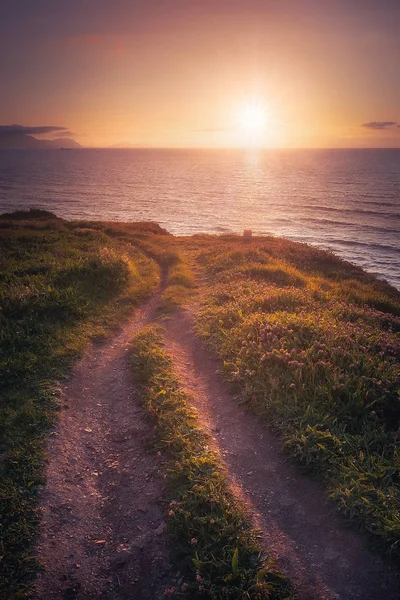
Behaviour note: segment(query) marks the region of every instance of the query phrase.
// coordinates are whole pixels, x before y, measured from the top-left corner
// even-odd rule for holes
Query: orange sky
[[[227,147],[248,143],[236,125],[241,108],[249,99],[256,99],[265,106],[266,124],[258,143],[270,147],[382,147],[400,146],[400,60],[400,2],[392,0],[213,0],[193,1],[79,0],[39,0],[35,2],[3,0],[0,10],[0,53],[8,58],[0,65],[0,78],[5,84],[0,100],[0,125],[16,123],[28,126],[56,125],[68,127],[77,141],[86,146],[105,146],[127,144],[142,146]]]

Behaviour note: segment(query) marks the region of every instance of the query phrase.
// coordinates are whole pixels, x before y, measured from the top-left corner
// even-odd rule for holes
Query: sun
[[[247,102],[241,109],[239,116],[239,121],[241,126],[244,130],[251,131],[257,131],[261,129],[265,126],[266,117],[264,107],[260,103],[252,102]]]
[[[237,126],[239,135],[243,143],[252,145],[260,143],[264,137],[267,123],[267,114],[265,105],[261,101],[251,100],[246,102],[237,109]]]

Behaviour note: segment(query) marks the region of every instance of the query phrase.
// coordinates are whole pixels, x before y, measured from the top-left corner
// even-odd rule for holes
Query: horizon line
[[[223,147],[187,146],[145,146],[120,146],[82,146],[75,148],[63,147],[59,148],[3,148],[2,150],[7,151],[14,150],[12,151],[28,150],[32,151],[53,150],[131,150],[203,150],[208,151],[212,150],[237,151],[260,151],[271,150],[275,151],[284,150],[400,150],[400,146],[356,146],[352,147],[346,146],[327,146],[323,147],[309,146],[304,146],[300,147],[296,146],[260,147]]]

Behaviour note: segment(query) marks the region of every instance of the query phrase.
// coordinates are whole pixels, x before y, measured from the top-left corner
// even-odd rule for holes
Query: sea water
[[[400,149],[355,150],[231,150],[79,149],[81,150],[0,151],[0,213],[32,207],[47,209],[66,219],[153,221],[175,234],[243,232],[245,228],[262,235],[271,234],[315,245],[330,250],[400,288]]]

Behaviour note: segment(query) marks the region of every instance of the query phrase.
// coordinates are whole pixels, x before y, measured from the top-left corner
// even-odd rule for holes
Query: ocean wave
[[[369,201],[365,200],[364,199],[363,204],[373,205],[375,206],[394,207],[399,207],[399,203],[397,202],[385,202],[379,201],[373,200],[375,201]],[[361,197],[369,197],[364,194],[361,194]],[[398,196],[393,196],[398,198],[400,196],[396,195]],[[386,198],[389,194],[385,196]]]
[[[331,238],[328,241],[328,239],[323,243],[336,244],[340,246],[344,246],[359,247],[385,251],[386,252],[392,252],[396,254],[400,254],[400,247],[392,246],[393,245],[364,242],[352,240],[347,240]]]
[[[371,215],[379,217],[387,217],[396,219],[400,219],[400,208],[398,212],[393,213],[391,212],[379,212],[375,210],[354,209],[340,208],[322,206],[308,205],[303,205],[302,208],[319,211],[343,213],[358,215]]]
[[[232,229],[228,227],[220,226],[216,226],[212,229],[214,229],[214,231],[221,233],[232,233]]]
[[[303,217],[298,220],[306,224],[330,225],[335,227],[346,228],[353,228],[358,231],[362,230],[366,230],[378,233],[398,235],[399,231],[399,228],[392,229],[363,223],[363,224],[356,223],[336,220],[314,217],[306,218],[308,217]],[[290,219],[286,219],[286,221],[293,221]],[[278,219],[279,222],[283,219]]]

